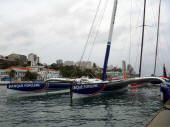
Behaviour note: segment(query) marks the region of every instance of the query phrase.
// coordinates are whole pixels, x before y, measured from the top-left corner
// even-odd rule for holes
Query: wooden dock
[[[164,106],[153,118],[146,126],[147,127],[170,127],[170,100],[168,100],[165,104]]]

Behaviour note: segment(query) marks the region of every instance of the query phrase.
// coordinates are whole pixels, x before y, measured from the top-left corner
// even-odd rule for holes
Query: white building
[[[74,64],[74,62],[72,61],[65,61],[64,64],[64,66],[73,66]]]
[[[63,60],[62,59],[58,59],[57,61],[56,59],[56,64],[59,65],[63,65]]]
[[[27,67],[36,72],[44,71],[42,70],[44,70],[44,66],[29,66]]]
[[[14,70],[15,73],[14,76],[13,80],[17,80],[20,81],[24,80],[24,77],[27,71],[34,72],[32,69],[25,67],[10,67],[6,69],[1,69],[0,72],[0,77],[1,79],[7,77],[5,78],[9,77],[11,76],[9,76],[11,71]]]
[[[112,70],[114,68],[113,65],[109,65],[107,68],[107,70]]]
[[[40,75],[42,81],[43,79],[44,81],[51,78],[59,78],[60,76],[59,71],[57,71],[53,69],[48,69],[44,68],[44,70],[37,73]]]
[[[8,71],[4,69],[0,69],[0,80],[2,80],[4,78],[9,78],[9,71]]]
[[[37,66],[39,62],[39,58],[36,54],[30,53],[28,56],[28,62],[29,60],[31,62],[31,66]]]
[[[80,62],[79,60],[77,63],[76,61],[76,66],[81,68],[84,69],[92,69],[92,62],[90,61],[82,61]]]

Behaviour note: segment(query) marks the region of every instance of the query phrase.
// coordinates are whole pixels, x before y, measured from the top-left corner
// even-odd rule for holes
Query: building
[[[129,74],[133,74],[134,75],[135,73],[134,69],[129,63],[127,66],[127,71]]]
[[[113,65],[109,65],[107,68],[107,71],[113,70],[114,66],[113,68]]]
[[[9,71],[7,71],[4,69],[0,69],[0,80],[1,82],[3,78],[9,78]]]
[[[76,61],[76,66],[81,68],[84,69],[92,69],[92,62],[90,61],[82,61],[80,62],[79,60],[77,63]]]
[[[56,64],[62,66],[63,64],[63,60],[61,59],[57,60],[56,59]]]
[[[59,71],[53,70],[55,69],[50,69],[44,68],[44,70],[39,72],[38,73],[41,78],[41,80],[45,81],[46,80],[52,78],[59,78],[60,76]]]
[[[126,63],[123,59],[122,64],[122,71],[125,72],[126,72]]]
[[[5,57],[1,55],[0,54],[0,59],[4,59]]]
[[[29,60],[31,62],[31,66],[37,66],[39,62],[39,58],[36,54],[30,53],[28,56],[28,62]]]
[[[29,68],[35,72],[39,72],[44,70],[44,66],[28,66],[28,68]]]
[[[124,77],[123,73],[118,71],[109,71],[111,72],[106,72],[107,78],[109,80],[123,79]]]
[[[74,64],[74,62],[72,61],[65,61],[64,64],[64,66],[73,66]]]
[[[34,72],[34,71],[29,68],[25,67],[9,67],[9,68],[1,70],[0,76],[3,77],[7,76],[6,77],[8,76],[9,77],[11,71],[14,70],[14,75],[13,80],[23,81],[24,79],[24,77],[27,71]]]
[[[27,71],[32,72],[32,73],[35,72],[38,74],[37,80],[42,80],[44,81],[51,78],[56,78],[60,77],[59,71],[53,70],[55,69],[50,69],[44,68],[44,66],[24,67],[18,67],[12,66],[14,67],[10,67],[6,69],[0,69],[0,80],[4,79],[5,78],[10,78],[10,73],[13,69],[14,73],[14,78],[13,76],[12,80],[19,81],[24,81],[24,78]]]
[[[27,63],[27,57],[25,55],[15,54],[11,54],[7,56],[7,59],[10,61],[17,61],[18,63],[18,64],[22,65],[26,63]]]
[[[9,60],[4,58],[0,58],[0,68],[3,68],[4,66],[13,65],[17,65],[17,61],[13,60]]]

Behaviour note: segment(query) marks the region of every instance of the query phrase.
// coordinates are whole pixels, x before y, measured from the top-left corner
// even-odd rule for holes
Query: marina
[[[33,21],[24,23],[24,30],[16,31],[10,35],[7,31],[3,41],[12,43],[14,37],[23,36],[16,41],[21,45],[26,45],[20,49],[14,48],[22,54],[13,53],[12,47],[10,50],[11,54],[4,50],[3,55],[0,55],[0,127],[28,127],[32,126],[43,127],[115,127],[166,127],[170,126],[169,118],[170,114],[170,74],[168,71],[169,62],[162,49],[165,47],[169,50],[168,46],[158,45],[161,41],[160,36],[162,32],[160,23],[161,17],[161,0],[153,3],[147,0],[137,1],[128,1],[113,0],[107,1],[97,0],[90,3],[92,1],[85,1],[76,5],[73,0],[69,3],[60,1],[52,3],[48,2],[39,8],[40,2],[36,4],[35,8],[41,12],[44,18],[49,17],[48,22],[42,24],[38,21],[40,27],[46,26],[49,30],[47,33],[45,29],[36,32],[38,26],[31,29]],[[36,19],[33,14],[29,15],[31,5],[27,11],[28,17],[24,17],[18,20],[30,18],[35,20],[39,19],[39,11]],[[149,23],[153,25],[151,31],[147,32],[147,28]],[[45,5],[50,3],[48,11],[45,11]],[[81,42],[87,37],[83,47]],[[35,50],[33,45],[36,43],[38,48]],[[150,16],[149,11],[152,11],[153,17]],[[91,27],[87,25],[86,22],[91,23]],[[122,61],[122,67],[120,67],[120,58]],[[96,6],[96,11],[93,10],[95,4]],[[19,15],[21,17],[25,15],[24,13]],[[89,18],[93,13],[93,19]],[[67,23],[72,25],[68,28]],[[157,43],[151,44],[152,40]],[[161,40],[165,41],[166,36]],[[40,57],[44,56],[41,62]],[[163,23],[165,30],[165,20]],[[157,29],[154,34],[153,29]],[[11,20],[3,20],[9,25],[6,21]],[[33,51],[37,54],[30,53]],[[135,3],[139,3],[139,7]],[[56,19],[51,23],[52,19]],[[28,53],[28,57],[24,54]],[[53,63],[49,62],[53,59]],[[61,8],[58,8],[61,3]],[[97,45],[96,50],[94,45]],[[6,5],[11,4],[7,2]],[[22,43],[26,40],[25,44]],[[157,19],[156,21],[151,21]]]

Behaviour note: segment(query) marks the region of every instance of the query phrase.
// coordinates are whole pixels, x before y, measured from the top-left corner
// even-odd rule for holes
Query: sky
[[[6,56],[13,53],[28,55],[30,53],[36,53],[40,58],[40,62],[50,64],[55,63],[57,59],[62,59],[65,61],[79,61],[82,55],[85,43],[86,43],[91,26],[100,0],[27,0],[0,0],[0,55]],[[108,65],[120,67],[124,59],[128,65],[129,62],[134,68],[136,72],[138,72],[139,64],[142,27],[141,29],[143,12],[143,0],[118,0],[118,5],[113,35],[112,39],[112,43]],[[102,67],[103,65],[108,35],[113,4],[114,0],[101,0],[101,2],[97,17],[94,23],[93,31],[90,38],[83,60],[89,60]],[[153,74],[154,64],[157,26],[158,8],[159,0],[148,0],[146,4],[146,23],[143,56],[142,71],[142,75],[147,76]],[[170,0],[162,0],[161,13],[160,34],[156,75],[161,75],[163,64],[166,64],[168,73],[170,71],[170,58],[169,60],[170,39],[169,35],[170,31]],[[96,37],[96,33],[98,33]]]

